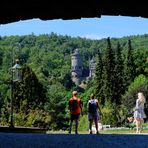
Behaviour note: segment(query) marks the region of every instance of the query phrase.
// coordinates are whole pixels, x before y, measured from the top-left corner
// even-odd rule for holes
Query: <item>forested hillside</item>
[[[80,128],[83,129],[81,123],[87,120],[87,102],[91,93],[95,92],[101,104],[101,108],[104,115],[102,119],[104,124],[119,125],[126,123],[126,118],[131,112],[132,107],[134,107],[138,91],[142,91],[148,98],[148,35],[131,36],[120,38],[106,38],[99,40],[93,40],[82,38],[73,38],[69,36],[63,36],[52,33],[50,34],[45,34],[37,36],[33,34],[21,36],[10,36],[0,37],[0,114],[0,119],[1,125],[10,125],[10,105],[11,99],[10,84],[8,83],[10,80],[10,68],[12,65],[12,61],[19,59],[22,66],[23,73],[23,77],[21,82],[15,84],[14,88],[14,118],[15,126],[22,126],[45,127],[52,129],[67,129],[69,122],[69,118],[68,101],[73,90],[77,90],[79,92],[79,96],[83,102],[83,107],[84,115],[81,119],[80,124]],[[84,69],[88,68],[89,59],[95,58],[97,61],[96,76],[87,82],[83,82],[85,87],[76,86],[71,79],[71,53],[77,48],[78,48],[83,57]],[[148,104],[146,104],[146,111],[148,114]]]

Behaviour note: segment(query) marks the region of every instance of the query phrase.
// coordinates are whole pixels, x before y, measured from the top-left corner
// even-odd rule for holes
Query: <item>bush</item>
[[[102,122],[103,124],[107,124],[108,126],[108,124],[112,126],[116,126],[118,123],[118,117],[117,119],[118,114],[117,107],[115,103],[111,103],[110,101],[106,101],[104,106],[101,110],[102,112]]]
[[[23,113],[14,114],[14,118],[15,126],[19,126],[32,127],[47,128],[49,127],[49,124],[51,119],[50,115],[46,112],[45,111],[36,109],[37,110],[30,110],[28,114],[26,115]]]
[[[88,131],[89,127],[88,115],[87,117],[87,115],[82,115],[84,116],[80,116],[80,118],[78,130],[81,131]]]

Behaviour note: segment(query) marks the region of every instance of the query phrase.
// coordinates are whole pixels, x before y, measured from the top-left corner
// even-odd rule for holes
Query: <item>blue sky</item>
[[[109,37],[115,37],[119,38],[124,36],[137,35],[147,34],[148,32],[148,19],[139,17],[135,17],[115,16],[101,16],[101,18],[86,18],[71,20],[63,20],[59,19],[55,20],[51,20],[43,21],[38,19],[34,19],[16,22],[2,25],[0,25],[0,36],[20,35],[27,35],[33,33],[36,35],[45,34],[49,34],[52,32],[56,33],[59,35],[66,35],[74,37],[84,37],[94,39],[99,39]]]

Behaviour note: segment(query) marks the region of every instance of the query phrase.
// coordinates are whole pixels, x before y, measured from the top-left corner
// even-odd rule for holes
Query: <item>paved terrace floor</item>
[[[17,133],[5,133],[1,132],[0,135],[0,148],[148,148],[148,135],[146,134],[101,134],[97,135],[95,134],[91,135],[87,134],[77,134],[79,135],[71,134],[72,135],[66,134],[45,134]]]

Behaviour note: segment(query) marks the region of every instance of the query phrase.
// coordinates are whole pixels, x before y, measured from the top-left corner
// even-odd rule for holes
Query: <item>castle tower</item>
[[[95,60],[92,59],[89,63],[89,77],[93,77],[95,74],[96,64]]]
[[[71,71],[72,81],[77,85],[79,85],[81,83],[82,73],[82,61],[81,56],[77,48],[75,51],[71,56]]]

